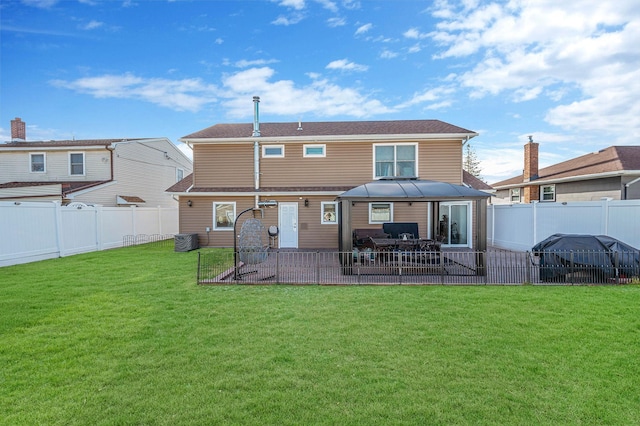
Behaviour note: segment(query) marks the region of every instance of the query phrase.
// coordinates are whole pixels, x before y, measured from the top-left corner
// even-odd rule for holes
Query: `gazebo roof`
[[[382,179],[361,185],[351,189],[341,194],[336,198],[339,200],[362,201],[366,200],[387,201],[440,201],[463,200],[475,200],[485,198],[490,198],[490,194],[469,187],[443,182],[427,180],[420,180],[416,178],[394,178],[392,179]]]

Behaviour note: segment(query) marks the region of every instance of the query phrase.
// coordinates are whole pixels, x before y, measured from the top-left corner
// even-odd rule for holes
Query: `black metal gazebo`
[[[339,203],[339,251],[344,252],[349,252],[353,250],[352,232],[352,205],[363,202],[431,202],[432,214],[432,223],[430,224],[432,235],[437,235],[437,213],[441,202],[458,201],[475,201],[475,235],[474,248],[478,251],[486,251],[487,243],[487,225],[486,221],[487,199],[492,195],[466,186],[430,180],[421,180],[417,178],[390,178],[378,180],[355,187],[339,195],[336,199]]]

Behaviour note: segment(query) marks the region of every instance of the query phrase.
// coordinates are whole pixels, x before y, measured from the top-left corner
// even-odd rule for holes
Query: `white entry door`
[[[279,205],[279,248],[298,248],[298,203],[293,203],[281,202]]]

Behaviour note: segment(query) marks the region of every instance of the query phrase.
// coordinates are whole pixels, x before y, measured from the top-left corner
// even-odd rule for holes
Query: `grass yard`
[[[197,252],[175,253],[173,247],[152,244],[0,268],[0,425],[59,425],[328,424],[590,424],[640,424],[640,286],[519,287],[416,287],[222,286],[200,287],[195,284]]]

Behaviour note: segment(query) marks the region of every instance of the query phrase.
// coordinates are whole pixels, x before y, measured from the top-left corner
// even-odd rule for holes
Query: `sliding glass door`
[[[440,204],[439,213],[439,232],[440,236],[444,237],[443,244],[448,246],[471,247],[471,202],[444,202]]]

